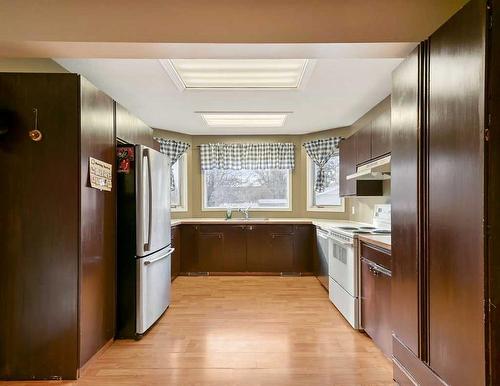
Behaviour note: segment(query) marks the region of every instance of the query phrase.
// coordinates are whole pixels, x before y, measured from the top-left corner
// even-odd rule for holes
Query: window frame
[[[179,173],[180,181],[179,185],[180,195],[180,204],[177,206],[172,206],[171,202],[170,208],[171,212],[188,212],[188,183],[187,160],[187,152],[185,152],[179,159],[177,162],[180,162],[180,168]]]
[[[324,205],[318,206],[313,204],[314,200],[313,193],[314,195],[314,189],[315,177],[313,172],[313,168],[314,164],[311,159],[307,154],[306,156],[307,160],[306,169],[307,202],[307,206],[306,210],[312,212],[324,212],[345,213],[345,201],[344,197],[340,197],[341,201],[341,205]],[[338,152],[336,155],[338,156]]]
[[[288,207],[274,207],[262,208],[264,207],[256,208],[249,208],[249,212],[290,212],[293,210],[292,189],[292,181],[293,175],[292,170],[288,170],[287,188],[288,192]],[[225,211],[229,208],[223,207],[206,207],[205,203],[206,193],[206,185],[205,172],[203,169],[201,172],[201,210],[204,212],[216,212]],[[236,207],[231,207],[232,210],[239,209]]]

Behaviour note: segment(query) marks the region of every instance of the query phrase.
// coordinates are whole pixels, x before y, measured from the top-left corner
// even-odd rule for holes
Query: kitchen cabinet
[[[181,226],[173,226],[171,232],[172,248],[174,248],[174,251],[171,256],[171,278],[172,282],[180,273],[181,269]]]
[[[247,227],[247,270],[250,272],[292,272],[294,269],[294,240],[293,225],[262,225],[251,225]]]
[[[182,248],[181,271],[185,273],[195,273],[208,272],[213,273],[246,272],[276,273],[289,272],[312,272],[312,250],[313,234],[311,225],[299,224],[253,224],[249,225],[225,224],[221,225],[211,224],[186,224],[182,226]]]
[[[394,72],[392,99],[392,251],[394,264],[392,273],[393,349],[396,382],[403,384],[411,382],[408,374],[419,384],[482,385],[500,383],[499,363],[500,323],[497,313],[500,297],[498,250],[498,232],[491,232],[500,214],[496,199],[490,200],[500,193],[498,182],[500,159],[491,148],[500,144],[498,118],[493,118],[499,109],[500,82],[498,77],[500,32],[497,25],[490,24],[490,12],[498,13],[498,6],[488,9],[485,1],[474,0],[468,3],[415,50]]]
[[[54,74],[2,73],[0,77],[0,109],[3,119],[9,119],[8,132],[2,135],[0,143],[0,179],[2,183],[0,206],[0,243],[7,258],[3,259],[0,274],[0,379],[76,379],[79,368],[114,336],[115,314],[116,199],[114,182],[111,191],[100,191],[89,186],[89,156],[113,165],[115,161],[114,101],[82,77],[75,74]],[[36,128],[42,133],[40,141],[35,141],[27,134]]]
[[[356,139],[356,164],[359,165],[367,162],[372,159],[372,127],[371,122],[361,129],[357,131],[354,135]]]
[[[374,159],[379,158],[390,153],[391,153],[391,113],[390,109],[385,109],[372,121],[371,128],[371,158]]]
[[[293,239],[294,247],[294,266],[293,271],[298,272],[313,272],[313,263],[315,250],[314,237],[314,231],[312,226],[308,224],[296,224],[294,227],[294,235]]]
[[[141,144],[157,150],[159,150],[160,146],[158,142],[153,138],[153,129],[148,126],[143,122],[118,103],[115,101],[115,113],[116,135],[118,141],[122,143]]]
[[[361,325],[365,332],[373,339],[376,344],[389,358],[392,354],[392,325],[391,302],[391,276],[390,265],[391,263],[390,252],[368,244],[361,241],[360,246],[361,278]]]
[[[339,147],[339,191],[341,197],[354,196],[379,196],[383,195],[383,185],[382,181],[356,180],[347,180],[346,177],[351,174],[356,173],[357,163],[357,145],[358,135],[353,135],[341,141]]]

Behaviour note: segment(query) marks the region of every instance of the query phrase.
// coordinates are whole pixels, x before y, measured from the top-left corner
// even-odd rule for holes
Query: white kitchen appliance
[[[389,235],[391,231],[391,205],[376,205],[374,209],[373,226],[356,225],[335,227],[331,228],[328,235],[331,242],[331,252],[329,262],[329,298],[336,307],[351,325],[354,329],[360,329],[359,282],[359,265],[357,247],[357,234],[385,234]]]
[[[117,303],[117,338],[137,338],[143,335],[165,311],[170,303],[171,263],[171,255],[173,251],[171,247],[170,194],[170,159],[162,153],[145,146],[124,144],[117,147],[118,169],[117,183],[118,187],[118,235],[117,278],[118,284]]]

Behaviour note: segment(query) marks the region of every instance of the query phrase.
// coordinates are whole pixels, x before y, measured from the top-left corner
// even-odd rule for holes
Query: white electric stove
[[[391,205],[376,205],[374,211],[373,226],[364,225],[342,226],[331,228],[328,232],[328,237],[330,241],[329,268],[328,266],[329,278],[329,298],[355,330],[360,328],[359,283],[359,266],[357,248],[357,236],[360,234],[373,234],[380,235],[385,234],[390,235],[391,229]]]

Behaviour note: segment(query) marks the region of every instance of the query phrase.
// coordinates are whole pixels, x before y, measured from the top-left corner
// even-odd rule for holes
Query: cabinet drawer
[[[361,242],[360,252],[360,256],[377,264],[389,270],[390,272],[392,265],[392,261],[390,252],[379,247],[373,246],[364,242]]]

